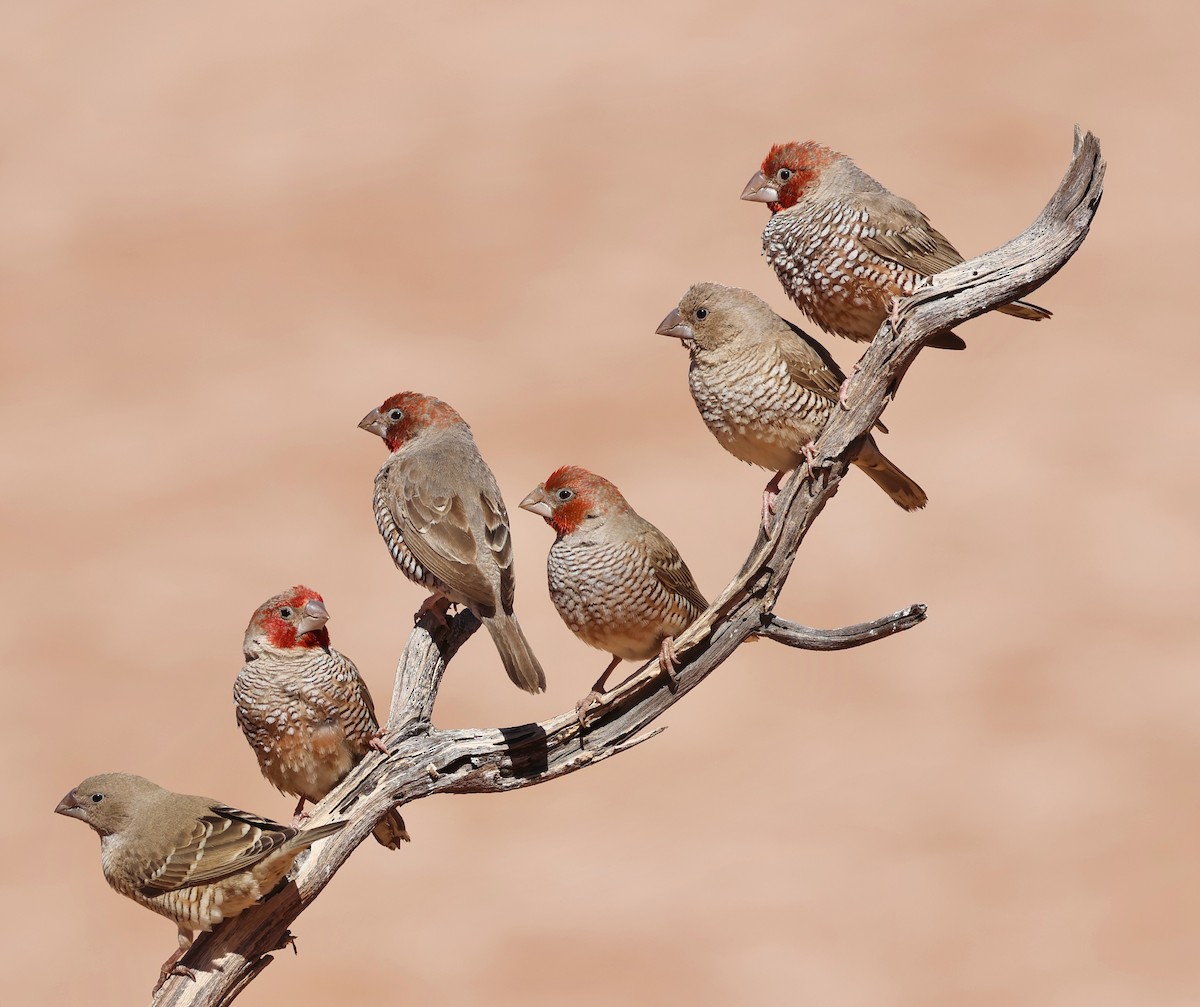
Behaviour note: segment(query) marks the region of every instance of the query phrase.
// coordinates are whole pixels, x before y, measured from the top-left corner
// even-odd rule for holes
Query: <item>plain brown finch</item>
[[[163,963],[158,986],[172,973],[198,931],[207,931],[270,894],[283,879],[298,856],[313,843],[343,828],[344,820],[301,831],[225,805],[210,798],[173,793],[139,776],[122,773],[106,773],[87,778],[61,800],[54,811],[84,821],[100,835],[103,873],[112,889],[177,923],[180,948]]]

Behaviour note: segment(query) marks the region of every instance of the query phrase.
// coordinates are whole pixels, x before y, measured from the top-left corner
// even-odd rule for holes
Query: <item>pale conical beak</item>
[[[84,818],[83,811],[76,799],[73,791],[68,793],[58,804],[55,809],[55,813],[77,818],[82,820]]]
[[[360,428],[377,435],[383,437],[386,431],[386,424],[378,408],[370,411],[358,424]]]
[[[665,317],[656,330],[657,334],[678,338],[682,340],[694,340],[694,331],[677,307]]]
[[[758,170],[751,178],[744,189],[740,198],[744,200],[768,203],[778,202],[778,190],[770,184],[762,172]]]
[[[545,499],[544,483],[529,493],[520,503],[519,507],[542,517],[547,520],[551,518],[552,512],[550,505]]]
[[[324,604],[319,599],[309,599],[305,604],[302,610],[302,614],[296,625],[298,635],[300,635],[322,629],[329,619],[329,614]]]

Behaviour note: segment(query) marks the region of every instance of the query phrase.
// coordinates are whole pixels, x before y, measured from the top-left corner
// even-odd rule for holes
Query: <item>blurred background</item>
[[[486,636],[475,637],[451,666],[435,718],[441,726],[512,725],[569,709],[608,660],[571,637],[548,602],[543,567],[553,533],[515,503],[560,463],[582,464],[609,477],[675,541],[711,597],[751,548],[765,473],[739,464],[710,438],[686,391],[686,355],[653,329],[694,280],[745,285],[800,322],[759,253],[766,209],[737,198],[773,141],[819,138],[919,205],[968,257],[1009,239],[1035,218],[1068,165],[1074,123],[1096,131],[1110,164],[1107,196],[1083,250],[1033,298],[1056,313],[1040,326],[996,315],[963,325],[967,353],[924,353],[888,414],[883,449],[930,493],[929,509],[907,516],[855,473],[804,544],[779,614],[819,627],[859,622],[922,600],[929,622],[897,638],[834,656],[749,646],[669,714],[663,737],[581,775],[509,796],[430,799],[404,809],[415,842],[397,854],[367,843],[295,928],[301,955],[282,954],[242,1003],[609,1004],[1187,1005],[1198,1002],[1196,549],[1197,350],[1191,247],[1199,224],[1193,177],[1195,5],[1057,2],[788,5],[755,2],[418,4],[260,0],[195,4],[7,4],[0,109],[1,514],[7,763],[16,769],[4,834],[3,975],[20,1002],[139,1003],[175,942],[172,925],[108,891],[92,833],[50,813],[63,793],[93,771],[123,770],[283,819],[294,803],[269,788],[235,725],[231,697],[245,623],[261,600],[300,581],[325,594],[334,645],[353,657],[386,709],[396,660],[423,593],[395,572],[372,523],[371,490],[384,448],[354,425],[389,393],[411,387],[448,399],[468,418],[509,502],[516,550],[518,614],[550,674],[550,692],[534,699],[511,687]],[[860,347],[825,338],[847,367]]]

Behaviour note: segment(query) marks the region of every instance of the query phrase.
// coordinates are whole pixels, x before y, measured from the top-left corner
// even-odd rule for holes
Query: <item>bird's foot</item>
[[[780,471],[769,481],[763,491],[762,512],[762,525],[764,533],[770,534],[771,516],[775,511],[775,503],[780,491],[780,482],[785,472]]]
[[[584,697],[576,703],[576,715],[581,728],[586,729],[589,725],[589,715],[591,710],[602,702],[604,693],[595,689],[593,689]]]
[[[186,966],[180,964],[180,960],[189,948],[181,947],[166,960],[161,967],[159,977],[152,992],[154,996],[168,980],[175,976],[184,976],[194,982],[197,978],[196,971]]]
[[[771,516],[774,512],[774,504],[777,493],[770,493],[764,490],[762,505],[762,509],[761,522],[764,533],[769,534],[770,530]]]
[[[450,599],[434,593],[424,600],[414,616],[414,624],[419,623],[426,614],[433,614],[435,620],[443,630],[449,627],[447,614],[451,604]]]
[[[292,823],[292,828],[299,828],[308,821],[310,814],[304,810],[307,799],[301,795],[293,814]]]
[[[856,362],[851,369],[850,373],[840,385],[838,393],[838,403],[844,409],[849,410],[848,395],[851,382],[860,370],[859,362]]]
[[[677,692],[679,687],[677,672],[681,662],[675,650],[673,637],[668,636],[663,639],[660,650],[659,661],[660,670],[666,678],[669,691],[673,694]]]
[[[608,679],[614,670],[621,662],[621,657],[614,655],[612,660],[604,671],[594,683],[589,693],[576,704],[576,712],[578,721],[582,729],[586,729],[590,720],[589,715],[591,708],[601,703],[606,693],[606,687]]]
[[[389,750],[383,739],[386,730],[381,728],[378,732],[371,736],[368,743],[369,748],[384,754],[389,754]]]

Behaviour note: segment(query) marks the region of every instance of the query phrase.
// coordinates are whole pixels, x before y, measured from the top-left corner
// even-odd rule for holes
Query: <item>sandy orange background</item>
[[[581,463],[608,476],[679,545],[706,591],[716,594],[750,548],[764,473],[739,465],[710,439],[687,396],[684,355],[652,330],[693,280],[747,285],[796,318],[758,251],[765,211],[736,197],[773,140],[819,137],[919,204],[968,256],[1009,238],[1034,218],[1067,166],[1075,121],[1098,133],[1110,164],[1106,199],[1083,251],[1034,298],[1057,314],[1039,327],[996,316],[966,325],[968,353],[925,353],[887,414],[886,451],[930,492],[929,510],[908,516],[854,475],[805,543],[780,610],[816,626],[860,621],[923,600],[931,619],[910,634],[843,655],[811,656],[764,643],[744,650],[669,715],[663,737],[597,769],[510,797],[431,800],[406,809],[415,842],[399,855],[366,845],[297,925],[301,956],[282,955],[243,1003],[921,1005],[1181,1005],[1199,1002],[1197,922],[1197,390],[1194,3],[626,3],[602,5],[253,2],[7,4],[0,109],[0,276],[5,754],[3,977],[9,1002],[139,1003],[174,941],[173,927],[106,889],[93,835],[50,812],[60,795],[89,773],[120,768],[278,817],[292,806],[262,779],[235,725],[230,694],[248,614],[271,593],[302,580],[326,595],[334,644],[354,657],[383,704],[419,592],[395,572],[373,528],[369,495],[383,447],[354,424],[388,393],[411,387],[444,396],[468,417],[511,506],[558,463]],[[436,717],[441,725],[509,725],[567,709],[606,662],[563,628],[545,595],[547,527],[515,511],[519,615],[551,675],[549,694],[531,699],[508,685],[486,638],[475,638],[452,666]],[[856,347],[830,342],[847,365]]]

